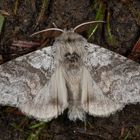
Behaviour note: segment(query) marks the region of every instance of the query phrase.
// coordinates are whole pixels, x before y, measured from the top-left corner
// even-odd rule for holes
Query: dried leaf
[[[36,46],[40,46],[40,43],[38,42],[28,41],[24,41],[19,40],[15,41],[11,44],[14,46],[26,48],[31,48]]]
[[[1,14],[5,16],[9,16],[10,15],[7,11],[1,10],[0,9],[0,14]]]
[[[136,61],[140,62],[140,37],[134,46],[131,53],[130,53],[128,57],[131,59],[132,59]]]
[[[140,37],[134,46],[133,50],[131,51],[134,52],[140,52]]]

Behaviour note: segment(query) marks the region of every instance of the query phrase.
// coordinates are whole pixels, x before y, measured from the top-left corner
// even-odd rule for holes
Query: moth
[[[79,34],[79,32],[90,25],[99,22],[97,21],[92,21],[81,24],[70,30],[63,30],[56,28],[45,29],[32,35],[43,33],[47,36],[56,37],[52,46],[49,46],[17,58],[1,65],[0,66],[0,105],[7,105],[19,108],[22,112],[28,116],[31,116],[42,121],[49,121],[63,113],[64,110],[68,109],[68,118],[73,121],[78,119],[84,121],[87,113],[91,115],[105,117],[110,115],[123,108],[127,104],[134,104],[140,102],[140,65],[132,60],[94,44],[88,43],[86,39]]]

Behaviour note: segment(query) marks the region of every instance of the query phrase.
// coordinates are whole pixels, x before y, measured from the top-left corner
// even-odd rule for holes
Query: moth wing
[[[48,121],[62,113],[63,111],[67,106],[67,93],[65,85],[65,82],[63,78],[61,69],[59,68],[55,69],[55,60],[54,58],[55,52],[54,50],[53,52],[51,47],[47,47],[42,49],[20,57],[10,61],[4,64],[0,65],[0,104],[2,105],[6,105],[13,106],[18,108],[27,115],[32,116],[39,120]],[[63,81],[58,86],[56,82],[59,80]],[[61,90],[64,90],[63,94],[60,94]]]
[[[100,116],[107,116],[116,111],[121,109],[127,104],[140,102],[140,65],[137,63],[131,60],[113,52],[99,46],[91,44],[90,44],[86,47],[87,53],[87,55],[84,61],[85,66],[86,66],[85,70],[85,74],[83,73],[83,83],[87,83],[87,85],[85,89],[84,84],[81,85],[83,85],[82,102],[84,110],[90,114]],[[84,81],[85,78],[86,81]]]

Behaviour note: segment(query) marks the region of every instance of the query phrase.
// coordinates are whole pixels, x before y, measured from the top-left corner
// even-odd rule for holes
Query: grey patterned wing
[[[54,53],[51,48],[52,47],[47,47],[42,49],[23,56],[10,61],[4,64],[0,65],[0,104],[3,105],[7,105],[17,107],[23,112],[28,115],[44,121],[48,121],[55,117],[57,117],[64,109],[65,103],[61,102],[61,106],[57,103],[57,99],[56,94],[53,90],[53,86],[52,79],[56,79],[55,78],[59,72],[55,69],[54,58]]]
[[[84,107],[85,111],[89,112],[89,114],[100,116],[107,116],[112,113],[123,108],[126,104],[140,102],[140,65],[137,63],[131,60],[113,52],[99,46],[93,44],[89,44],[86,49],[87,51],[87,55],[85,59],[85,65],[87,68],[89,72],[89,79],[91,79],[92,85],[92,89],[90,89],[88,95],[86,95],[91,97],[91,102],[89,99],[88,108],[84,105]]]

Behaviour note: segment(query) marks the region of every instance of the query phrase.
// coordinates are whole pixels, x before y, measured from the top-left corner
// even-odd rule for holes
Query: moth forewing
[[[67,97],[68,99],[67,95],[66,80],[64,78],[64,70],[62,66],[59,66],[56,70],[54,74],[52,75],[51,82],[51,87],[52,95],[51,93],[52,99],[53,97],[55,101],[57,106],[59,106],[63,108],[67,108],[68,104]]]

